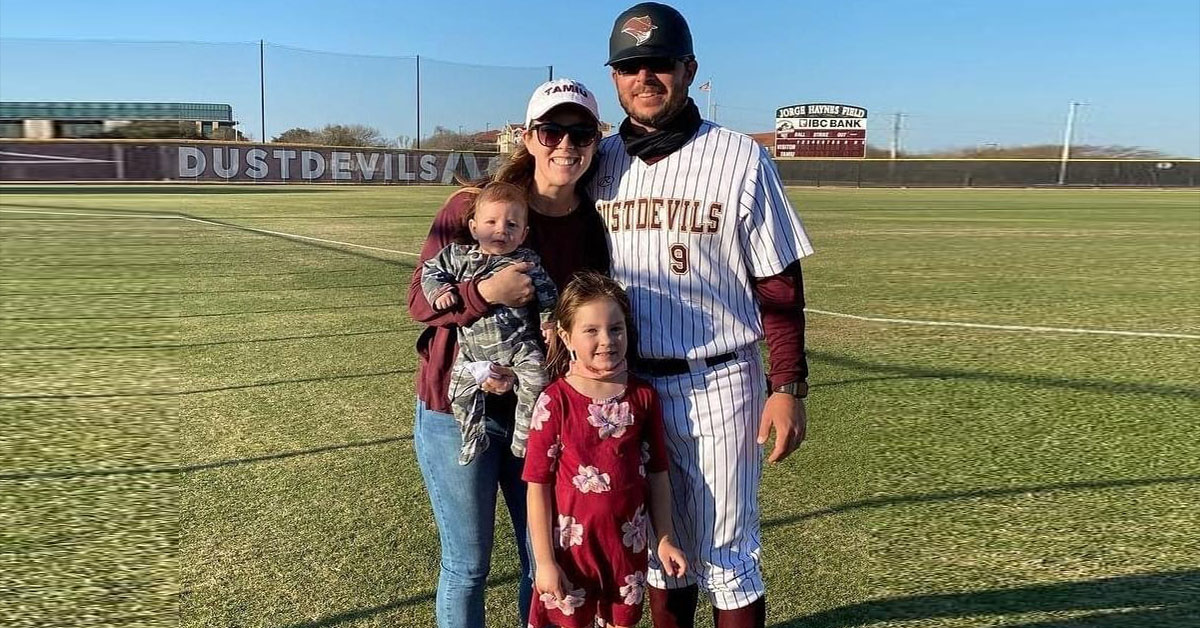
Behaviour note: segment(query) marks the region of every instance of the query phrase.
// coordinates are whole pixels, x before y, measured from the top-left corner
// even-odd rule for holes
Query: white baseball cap
[[[571,79],[557,79],[543,83],[533,93],[528,104],[526,116],[526,128],[531,127],[534,122],[556,107],[565,104],[572,104],[584,108],[597,123],[599,123],[598,103],[592,91],[581,83]]]

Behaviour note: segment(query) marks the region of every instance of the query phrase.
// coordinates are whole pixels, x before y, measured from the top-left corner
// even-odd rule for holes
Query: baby
[[[535,300],[526,306],[515,308],[497,304],[482,318],[468,326],[458,328],[459,351],[452,369],[449,397],[454,415],[463,437],[458,463],[466,465],[487,447],[488,439],[485,428],[483,383],[497,366],[510,367],[516,377],[517,406],[512,447],[513,454],[523,458],[534,403],[548,383],[544,367],[541,327],[548,325],[557,297],[557,290],[533,251],[520,247],[528,233],[527,198],[522,188],[506,183],[490,183],[479,192],[467,217],[467,225],[476,244],[451,244],[425,263],[422,272],[422,289],[428,301],[439,311],[457,307],[461,299],[454,286],[469,279],[484,279],[507,266],[521,261],[534,264],[528,272],[536,293]]]

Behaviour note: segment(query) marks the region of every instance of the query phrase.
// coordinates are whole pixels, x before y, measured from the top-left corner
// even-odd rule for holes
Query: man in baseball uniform
[[[693,627],[699,587],[709,594],[718,628],[765,625],[758,496],[764,444],[772,430],[776,436],[769,461],[784,460],[804,440],[807,367],[804,356],[803,291],[799,260],[813,251],[802,225],[789,203],[775,167],[765,149],[746,136],[703,120],[687,92],[698,71],[688,24],[675,9],[658,3],[641,3],[620,14],[612,29],[608,64],[626,117],[618,133],[602,141],[591,186],[596,206],[609,230],[613,277],[629,291],[639,339],[635,371],[651,381],[661,396],[667,433],[676,534],[694,569],[682,578],[667,577],[653,560],[647,578],[655,628]],[[757,343],[765,338],[771,365],[765,374]]]

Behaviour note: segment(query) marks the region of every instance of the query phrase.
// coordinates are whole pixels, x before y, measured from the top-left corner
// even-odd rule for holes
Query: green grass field
[[[446,188],[217,187],[10,187],[0,188],[3,276],[0,424],[0,624],[7,626],[432,626],[438,538],[412,448],[414,342],[419,331],[402,304],[414,257]],[[909,325],[810,314],[810,439],[788,462],[767,469],[762,487],[770,625],[792,627],[1188,627],[1200,624],[1200,340]],[[867,317],[1200,335],[1200,193],[1195,191],[1037,190],[794,190],[790,191],[819,252],[805,265],[809,307]],[[490,625],[514,625],[516,557],[502,524],[488,600]],[[243,230],[240,226],[387,249],[375,250]],[[154,217],[182,214],[211,222]]]

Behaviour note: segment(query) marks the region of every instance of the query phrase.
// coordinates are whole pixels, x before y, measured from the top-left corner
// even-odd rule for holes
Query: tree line
[[[415,146],[411,137],[401,135],[394,139],[387,138],[375,128],[367,125],[355,124],[344,125],[330,124],[315,130],[298,127],[289,129],[272,138],[271,143],[307,144],[352,147],[373,147],[407,149]],[[421,139],[418,146],[423,149],[492,152],[497,150],[495,132],[457,132],[442,126],[436,126],[432,134]]]
[[[208,136],[201,133],[195,122],[187,121],[163,120],[137,120],[90,136],[88,137],[104,139],[185,139],[231,141],[247,141],[246,135],[232,127],[225,127],[215,128]]]

